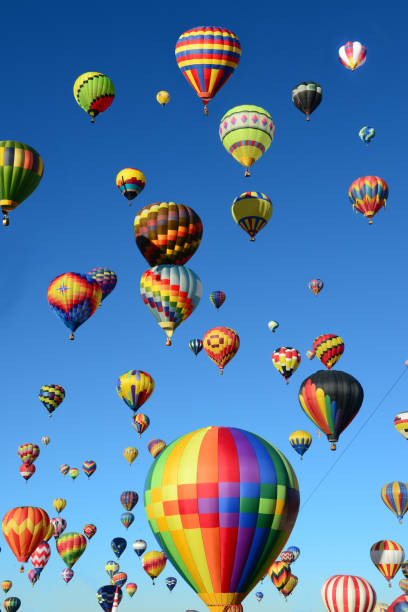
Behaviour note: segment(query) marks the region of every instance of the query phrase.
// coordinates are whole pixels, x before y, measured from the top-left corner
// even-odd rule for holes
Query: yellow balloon
[[[50,522],[47,534],[46,535],[44,538],[44,540],[48,542],[50,539],[54,534],[54,524]]]
[[[232,215],[235,221],[243,230],[249,234],[251,242],[255,240],[255,236],[267,223],[270,219],[272,214],[273,208],[272,202],[268,196],[259,192],[246,192],[235,198],[232,207]]]
[[[123,454],[126,460],[128,461],[129,465],[131,465],[138,455],[138,450],[134,447],[128,447],[124,449]]]
[[[162,90],[157,93],[156,98],[157,102],[161,104],[164,107],[170,100],[170,96],[169,92]]]
[[[54,498],[53,505],[54,509],[59,513],[66,507],[66,500],[62,498],[56,498],[55,500]]]

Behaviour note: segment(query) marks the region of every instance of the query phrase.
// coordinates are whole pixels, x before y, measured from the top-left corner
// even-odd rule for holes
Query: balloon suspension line
[[[346,452],[356,439],[359,435],[365,428],[367,424],[377,412],[384,402],[407,372],[407,366],[405,366],[404,369],[391,386],[380,400],[374,409],[356,432],[349,442],[338,456],[327,472],[325,473],[317,484],[312,490],[300,508],[303,509],[328,476],[339,462]]]

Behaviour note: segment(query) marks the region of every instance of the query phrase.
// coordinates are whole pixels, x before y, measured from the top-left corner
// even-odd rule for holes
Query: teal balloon
[[[189,342],[189,347],[192,352],[196,356],[200,353],[203,348],[203,343],[201,339],[195,338],[196,339],[191,339]]]

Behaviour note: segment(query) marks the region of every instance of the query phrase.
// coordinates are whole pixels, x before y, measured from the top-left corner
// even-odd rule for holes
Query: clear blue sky
[[[53,516],[52,499],[66,496],[68,529],[75,531],[92,521],[99,529],[75,568],[75,577],[67,587],[59,575],[65,566],[55,551],[36,586],[32,588],[2,537],[0,560],[0,579],[12,578],[24,612],[43,612],[99,609],[94,594],[107,580],[103,565],[113,557],[109,541],[120,534],[129,540],[120,566],[140,588],[132,600],[125,593],[120,610],[204,610],[203,604],[182,580],[169,595],[163,579],[176,571],[169,565],[153,588],[131,548],[132,540],[143,537],[154,550],[157,546],[146,522],[142,502],[135,508],[136,520],[127,533],[120,522],[120,492],[133,488],[142,496],[145,476],[151,463],[146,443],[155,436],[170,441],[187,432],[209,424],[238,426],[263,435],[292,461],[304,500],[337,457],[300,409],[296,395],[301,381],[321,365],[304,357],[314,338],[322,333],[341,334],[347,348],[338,366],[358,378],[366,394],[360,414],[341,438],[337,452],[344,448],[401,372],[407,356],[406,213],[406,151],[401,128],[407,90],[399,64],[402,57],[402,25],[408,14],[403,4],[357,1],[350,4],[245,2],[111,3],[7,3],[2,10],[2,52],[1,139],[15,139],[34,146],[43,158],[46,172],[36,192],[11,215],[11,227],[1,230],[1,404],[3,411],[1,445],[3,498],[0,515],[16,505],[40,505]],[[392,480],[406,480],[407,443],[393,429],[393,416],[406,408],[408,376],[403,379],[301,512],[290,541],[303,551],[293,569],[300,583],[286,605],[268,579],[263,583],[264,600],[258,605],[252,592],[244,603],[246,612],[264,609],[310,612],[323,609],[319,592],[324,579],[336,573],[360,574],[374,585],[380,601],[391,602],[399,593],[397,578],[392,591],[370,561],[369,548],[378,539],[391,538],[408,547],[405,530],[380,500],[380,487]],[[204,220],[204,239],[189,265],[203,279],[203,300],[193,315],[176,331],[172,348],[164,348],[164,335],[139,298],[139,278],[148,267],[133,241],[133,220],[138,208],[161,199],[190,205]],[[242,44],[242,59],[234,75],[209,106],[209,118],[177,67],[173,49],[180,33],[197,25],[222,25],[236,32]],[[119,280],[115,291],[69,343],[67,329],[47,306],[46,293],[49,282],[64,271],[85,272],[100,264],[115,269]],[[244,102],[267,108],[276,124],[275,140],[248,178],[219,142],[218,124],[225,111]],[[131,426],[131,412],[116,395],[115,382],[119,374],[134,368],[148,371],[156,381],[156,389],[145,409],[152,423],[140,442]],[[114,104],[92,124],[73,99],[72,86],[77,76],[92,69],[110,75],[117,89]],[[216,325],[228,325],[239,332],[242,347],[221,378],[204,352],[195,360],[186,343]],[[253,245],[232,219],[230,209],[233,198],[247,190],[263,191],[275,204],[272,219]],[[390,190],[387,208],[376,216],[373,226],[353,212],[346,193],[353,180],[370,173],[385,178]],[[291,102],[291,88],[302,80],[315,80],[323,86],[323,101],[308,123]],[[128,165],[142,169],[147,178],[147,186],[130,208],[114,186],[117,172]],[[19,476],[18,444],[38,441],[47,434],[52,440],[36,462],[37,472],[27,485]],[[287,387],[270,360],[274,348],[287,345],[297,347],[304,359]],[[368,49],[366,65],[352,74],[338,63],[337,48],[349,40],[360,40]],[[68,393],[65,401],[50,420],[36,397],[40,386],[51,383],[61,384]],[[87,459],[95,459],[99,468],[89,481],[82,475],[74,482],[58,473],[61,462],[78,467]],[[311,431],[314,443],[302,462],[289,446],[288,435],[298,428]],[[377,136],[367,148],[359,141],[358,131],[364,124],[376,127]],[[217,312],[207,298],[213,289],[225,290],[228,301]],[[134,443],[141,453],[130,469],[122,456],[123,448]],[[326,288],[317,298],[306,288],[309,278],[322,277]],[[163,110],[154,97],[160,88],[169,90],[173,99]],[[266,326],[271,318],[281,323],[273,336]]]

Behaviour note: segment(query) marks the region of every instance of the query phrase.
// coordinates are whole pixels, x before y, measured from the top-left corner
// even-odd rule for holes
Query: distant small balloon
[[[139,558],[144,553],[147,547],[147,543],[143,540],[139,539],[141,540],[136,540],[134,541],[132,546],[134,551],[137,555]]]
[[[191,339],[189,342],[189,347],[192,352],[196,356],[200,353],[203,348],[203,342],[201,339],[195,338],[196,339]]]
[[[273,321],[269,321],[268,326],[269,330],[273,332],[273,333],[278,329],[279,325],[280,324],[276,321],[271,320]]]
[[[157,93],[156,98],[157,102],[163,106],[161,107],[163,107],[168,104],[170,100],[170,95],[168,91],[162,90]]]
[[[47,446],[50,442],[50,438],[47,436],[43,436],[41,439],[42,444],[45,446]]]
[[[133,513],[129,512],[123,512],[121,516],[121,521],[125,528],[128,529],[133,522],[135,517],[134,517]]]
[[[374,138],[375,134],[375,129],[371,127],[365,126],[359,130],[359,136],[362,142],[366,144],[369,144],[372,139]]]
[[[149,442],[147,446],[149,451],[151,455],[155,458],[166,448],[166,443],[162,440],[158,439],[154,439]]]

